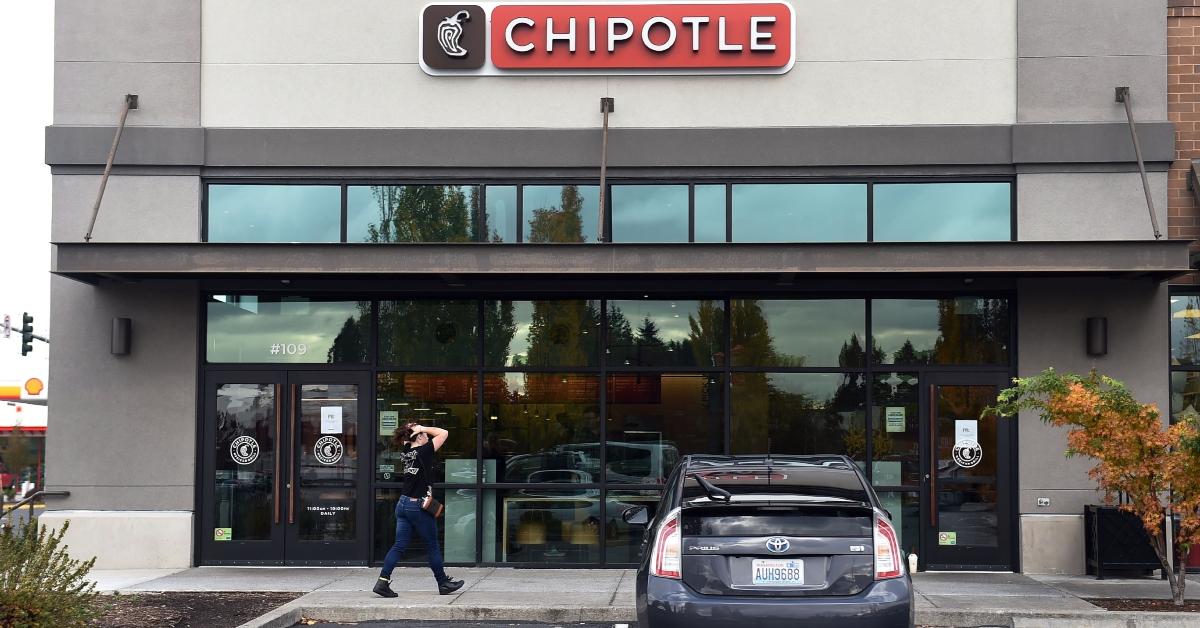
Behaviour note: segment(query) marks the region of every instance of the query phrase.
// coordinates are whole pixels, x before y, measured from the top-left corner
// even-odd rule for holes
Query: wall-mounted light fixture
[[[1096,357],[1107,355],[1107,317],[1088,317],[1086,320],[1086,347],[1088,355]]]
[[[111,343],[111,355],[129,355],[131,348],[131,318],[112,318]]]

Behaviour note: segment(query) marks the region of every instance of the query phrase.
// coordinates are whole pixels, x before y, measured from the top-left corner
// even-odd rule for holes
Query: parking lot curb
[[[637,621],[633,606],[580,606],[555,608],[522,606],[433,605],[331,605],[306,603],[303,597],[243,624],[238,628],[287,628],[306,618],[329,622],[348,622],[416,620],[433,621],[519,621],[551,623],[588,622],[595,623],[621,623]],[[963,628],[1193,628],[1200,624],[1200,615],[1195,613],[1098,611],[1092,612],[1016,612],[1005,610],[920,609],[916,613],[916,625]]]

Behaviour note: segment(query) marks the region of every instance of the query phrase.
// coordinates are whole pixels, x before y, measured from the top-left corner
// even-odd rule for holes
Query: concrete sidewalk
[[[170,591],[289,591],[306,593],[302,597],[243,626],[260,628],[292,626],[302,617],[339,622],[416,619],[461,621],[474,620],[515,620],[553,622],[634,622],[634,570],[545,570],[498,568],[450,568],[451,574],[466,581],[466,586],[455,595],[439,596],[428,568],[402,568],[394,573],[393,588],[402,595],[395,599],[382,599],[369,592],[379,570],[372,568],[258,568],[204,567],[175,571],[94,571],[92,576],[101,590],[124,593]],[[1200,614],[1107,612],[1080,598],[1169,598],[1169,585],[1158,579],[1108,579],[1100,581],[1090,577],[1032,577],[1008,573],[920,573],[913,576],[918,626],[1008,626],[1019,628],[1038,626],[1086,627],[1200,627]],[[1188,599],[1200,599],[1200,577],[1192,576],[1188,584]]]

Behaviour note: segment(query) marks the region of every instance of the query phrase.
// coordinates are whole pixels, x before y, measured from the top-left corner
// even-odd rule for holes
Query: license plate
[[[789,586],[804,585],[803,561],[796,559],[753,559],[752,564],[752,584],[758,586]]]

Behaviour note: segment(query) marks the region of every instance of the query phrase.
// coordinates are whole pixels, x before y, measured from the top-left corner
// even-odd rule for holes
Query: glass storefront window
[[[485,321],[484,337],[485,351],[485,366],[532,367],[598,366],[601,308],[599,300],[541,300],[537,301],[484,301]]]
[[[439,544],[445,563],[476,563],[476,493],[475,489],[451,488],[434,488],[434,497],[442,503],[446,509],[443,517],[437,519]],[[382,562],[394,542],[396,521],[395,508],[400,496],[400,488],[377,490],[375,494],[373,554],[375,562]],[[417,565],[424,566],[428,564],[428,549],[423,539],[414,531],[401,561],[401,565]]]
[[[682,453],[695,454],[704,453],[721,454],[724,447],[724,376],[720,374],[689,373],[622,373],[608,375],[607,392],[607,421],[606,476],[609,483],[638,484],[662,484]]]
[[[1170,421],[1172,424],[1179,421],[1184,412],[1195,412],[1200,413],[1200,371],[1176,371],[1171,373]]]
[[[391,243],[414,242],[469,242],[477,240],[478,186],[434,185],[377,185],[373,186],[347,186],[347,240],[353,242]]]
[[[605,557],[607,564],[639,564],[642,538],[645,530],[645,526],[631,526],[623,520],[622,513],[629,508],[640,506],[646,507],[651,518],[655,515],[661,500],[661,491],[655,489],[641,490],[608,491],[606,495],[606,510],[604,527],[607,543]]]
[[[478,302],[473,300],[398,300],[379,302],[379,359],[382,364],[402,366],[442,367],[468,367],[478,364]]]
[[[597,564],[600,559],[600,540],[602,532],[600,505],[600,491],[596,489],[580,489],[570,490],[530,487],[517,489],[484,491],[484,560],[500,563],[559,564]]]
[[[599,482],[600,384],[598,375],[524,372],[520,373],[489,373],[484,375],[484,411],[483,478],[485,482],[594,484]]]
[[[873,377],[871,420],[872,432],[872,482],[877,486],[920,485],[919,452],[920,425],[918,376],[914,373],[876,373]],[[858,439],[865,439],[865,434],[859,434]]]
[[[610,187],[612,214],[612,241],[653,243],[666,242],[688,242],[689,203],[687,185],[614,185]]]
[[[735,300],[731,302],[732,352],[734,366],[790,367],[835,367],[860,368],[865,366],[865,300]]]
[[[1189,366],[1200,365],[1200,295],[1189,295],[1177,294],[1171,296],[1170,301],[1171,316],[1170,323],[1171,349],[1171,365],[1178,366]]]
[[[236,185],[212,184],[207,187],[207,242],[307,242],[341,242],[341,187],[336,185]]]
[[[377,437],[375,478],[377,482],[400,482],[403,471],[402,445],[393,441],[395,431],[409,422],[447,429],[450,435],[436,456],[433,482],[474,483],[476,479],[478,377],[476,373],[410,373],[382,372],[377,377]]]
[[[608,302],[608,343],[606,351],[606,363],[618,368],[622,366],[719,366],[724,364],[724,301],[691,301],[613,300]]]
[[[215,462],[215,493],[213,497],[213,529],[227,530],[230,541],[265,541],[271,538],[271,514],[273,507],[276,437],[274,431],[275,407],[279,401],[275,395],[275,386],[268,384],[224,384],[216,391]],[[233,455],[242,451],[238,447],[246,447],[256,456],[250,464],[236,462]]]
[[[522,186],[523,241],[533,243],[577,243],[598,241],[599,207],[599,187],[584,185],[565,185],[561,186]]]
[[[865,461],[865,439],[853,435],[865,433],[865,388],[862,373],[733,373],[731,407],[732,454],[767,453],[770,438],[770,452],[781,454],[845,454],[857,461]]]
[[[727,238],[727,201],[725,185],[694,185],[694,192],[694,242],[726,242]]]
[[[484,241],[494,243],[514,243],[518,241],[517,194],[517,186],[486,186],[485,191],[485,218]]]
[[[867,238],[867,186],[863,184],[734,184],[732,195],[733,242],[865,242]]]
[[[1009,363],[1010,329],[1009,307],[1007,299],[964,296],[946,299],[872,299],[873,345],[872,359],[884,364],[910,365],[919,364],[1005,364]]]
[[[1012,205],[1010,184],[1003,182],[974,182],[970,183],[936,183],[876,184],[873,189],[873,236],[875,241],[906,242],[990,241],[1003,241],[1011,239]]]
[[[366,361],[370,330],[371,303],[367,301],[323,301],[300,297],[272,297],[249,295],[211,295],[206,304],[206,360],[210,363],[362,363]]]

